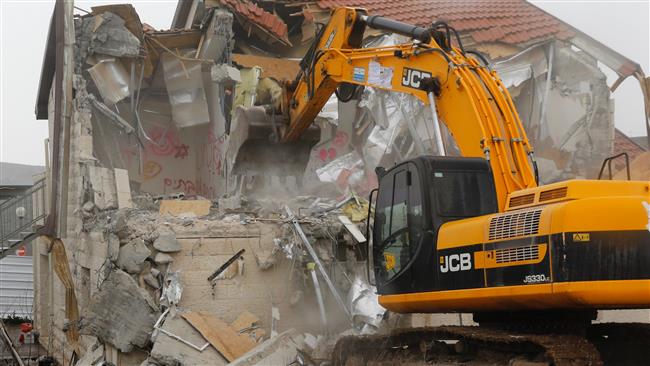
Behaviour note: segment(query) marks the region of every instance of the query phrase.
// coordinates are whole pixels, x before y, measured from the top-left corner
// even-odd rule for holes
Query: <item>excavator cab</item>
[[[378,293],[383,295],[433,291],[442,288],[436,271],[431,269],[438,268],[436,246],[439,228],[446,222],[499,212],[493,176],[488,161],[481,158],[422,156],[399,164],[388,170],[381,169],[377,170],[379,185],[376,201],[371,253]],[[462,266],[460,258],[447,264],[451,266]]]

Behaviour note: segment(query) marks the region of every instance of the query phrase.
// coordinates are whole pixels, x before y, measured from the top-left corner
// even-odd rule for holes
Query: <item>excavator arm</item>
[[[434,29],[418,27],[375,16],[367,16],[363,9],[339,8],[334,10],[329,23],[322,30],[302,63],[302,70],[292,91],[287,92],[289,123],[282,135],[282,141],[296,141],[311,124],[331,95],[338,91],[342,94],[352,84],[413,95],[432,108],[438,154],[445,155],[438,120],[444,122],[464,157],[482,157],[489,160],[495,180],[499,211],[504,211],[508,194],[521,189],[535,187],[537,183],[532,149],[508,91],[495,72],[460,47],[452,47],[449,35]],[[361,40],[366,26],[377,28],[412,37],[412,42],[387,47],[361,48]]]

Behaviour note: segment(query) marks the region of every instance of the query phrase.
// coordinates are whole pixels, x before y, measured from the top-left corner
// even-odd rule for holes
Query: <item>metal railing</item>
[[[0,204],[0,258],[5,257],[6,251],[19,244],[33,234],[40,221],[46,217],[47,213],[45,196],[46,194],[46,179],[41,179],[20,195],[12,198]]]

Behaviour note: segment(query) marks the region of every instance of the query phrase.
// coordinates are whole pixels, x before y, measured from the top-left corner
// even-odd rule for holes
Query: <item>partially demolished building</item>
[[[373,13],[420,25],[442,18],[459,30],[465,47],[485,53],[510,90],[535,148],[543,183],[574,177],[595,178],[602,161],[616,149],[612,92],[629,75],[640,79],[644,93],[649,86],[639,66],[566,24],[521,0],[502,5],[433,0],[381,4],[369,1],[299,1],[197,0],[179,2],[170,30],[156,30],[142,22],[131,5],[109,5],[93,8],[89,14],[74,17],[72,2],[57,1],[43,66],[36,114],[50,123],[48,182],[50,189],[50,233],[53,239],[41,240],[35,248],[35,323],[42,344],[64,365],[76,354],[86,366],[103,360],[117,365],[288,364],[297,358],[326,359],[331,335],[346,332],[375,332],[383,326],[415,322],[411,319],[385,315],[365,277],[364,228],[369,206],[364,198],[376,185],[373,169],[433,151],[427,127],[429,109],[409,96],[368,88],[345,103],[332,97],[300,144],[290,149],[269,149],[284,121],[275,118],[282,96],[281,84],[295,79],[303,66],[299,62],[334,6],[360,6]],[[396,35],[366,32],[366,46],[401,42]],[[426,324],[469,321],[456,315],[419,319]],[[617,84],[609,86],[598,64],[604,64],[621,76]],[[453,147],[453,138],[447,133],[446,145]]]

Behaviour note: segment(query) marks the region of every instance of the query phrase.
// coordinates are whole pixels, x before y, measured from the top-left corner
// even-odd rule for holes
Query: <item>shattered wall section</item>
[[[511,92],[521,119],[534,148],[540,170],[540,181],[547,183],[574,178],[596,178],[601,162],[612,153],[614,134],[613,107],[605,75],[598,67],[595,59],[569,45],[559,42],[552,42],[534,47],[510,59],[496,64],[496,68],[505,84]]]

